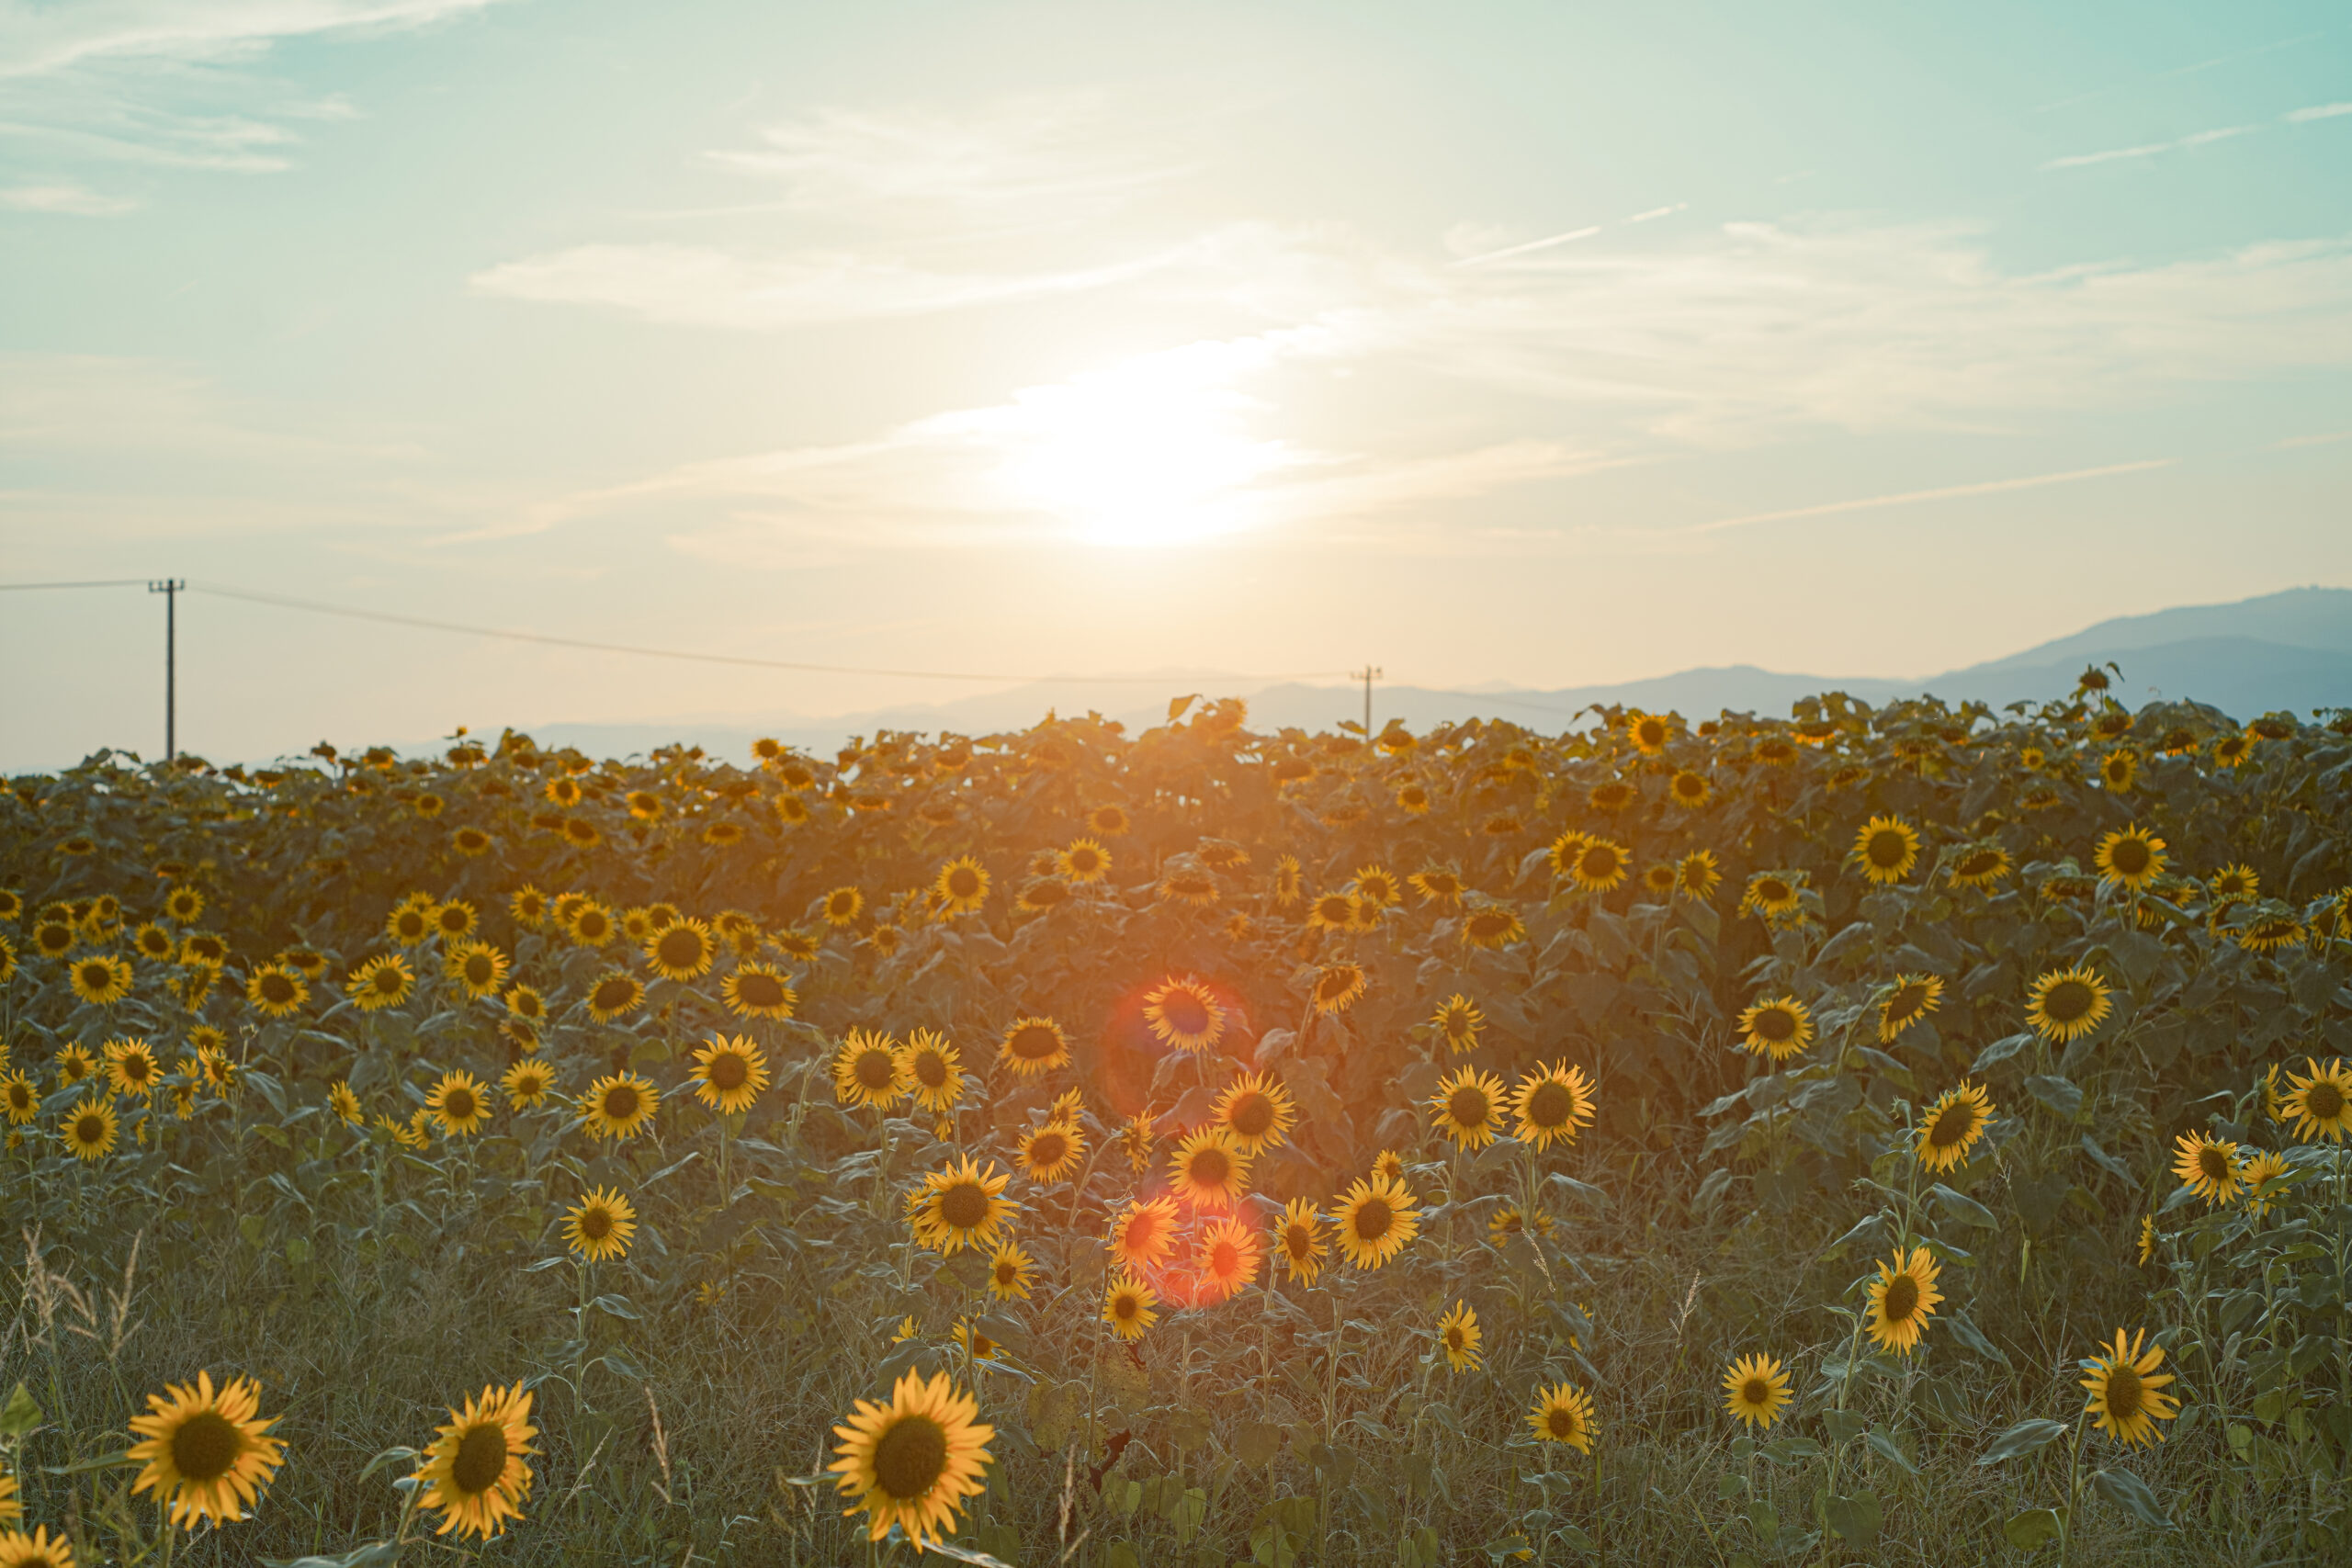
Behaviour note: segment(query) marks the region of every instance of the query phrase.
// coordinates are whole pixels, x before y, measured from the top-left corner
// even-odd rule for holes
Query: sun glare
[[[1235,378],[1262,367],[1270,356],[1256,344],[1205,343],[1137,358],[1058,384],[1023,389],[1007,408],[989,412],[998,427],[989,433],[1005,453],[997,476],[1012,502],[1064,519],[1088,542],[1116,547],[1163,547],[1185,544],[1247,526],[1254,520],[1255,482],[1303,460],[1282,442],[1253,437],[1247,426],[1267,405],[1234,389]]]

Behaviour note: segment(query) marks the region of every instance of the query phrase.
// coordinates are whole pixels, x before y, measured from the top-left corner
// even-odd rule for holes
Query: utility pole
[[[1381,668],[1368,665],[1362,670],[1350,672],[1351,678],[1362,680],[1364,684],[1364,697],[1363,724],[1365,738],[1370,739],[1372,732],[1372,688],[1374,681],[1384,677],[1384,671]]]
[[[166,579],[147,583],[149,592],[161,592],[166,597],[166,764],[175,760],[175,595],[187,587],[186,580]]]

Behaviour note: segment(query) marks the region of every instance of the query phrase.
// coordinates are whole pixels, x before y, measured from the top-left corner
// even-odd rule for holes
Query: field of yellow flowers
[[[1595,711],[1583,728],[1255,733],[1239,701],[1184,701],[1139,736],[1090,716],[984,739],[887,733],[817,759],[764,741],[740,760],[680,748],[622,762],[459,735],[436,761],[328,748],[266,771],[106,756],[0,794],[0,1194],[13,1269],[0,1360],[0,1568],[175,1562],[856,1563],[1260,1564],[2341,1562],[2351,1556],[2352,1176],[2352,713],[2234,722],[2192,704],[2124,709],[2096,670],[2069,695],[2005,713],[1821,697],[1785,720]]]

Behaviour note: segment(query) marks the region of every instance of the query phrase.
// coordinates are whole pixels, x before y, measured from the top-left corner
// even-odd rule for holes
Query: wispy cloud
[[[2169,141],[2058,157],[2044,163],[2041,167],[2045,171],[2089,166],[2120,161],[2141,159],[2209,144],[2255,133],[2261,128],[2255,125],[2238,125],[2208,130]]]
[[[0,206],[18,210],[85,217],[115,216],[131,210],[139,204],[130,198],[105,196],[71,181],[45,184],[29,184],[0,188]]]
[[[2305,123],[2352,115],[2352,101],[2312,106],[2293,110],[2283,118],[2290,123]]]
[[[1734,516],[1669,530],[1676,534],[1702,536],[1758,525],[2044,488],[2174,467],[2175,458],[2142,460],[2038,475],[1925,489]]]
[[[100,0],[70,6],[10,0],[0,6],[0,77],[52,73],[107,61],[247,59],[279,39],[334,32],[388,30],[417,27],[484,7],[493,0],[207,0],[203,5],[172,0]]]
[[[1460,256],[1452,265],[1456,267],[1465,267],[1538,253],[1601,234],[1611,225],[1590,225],[1554,235]],[[1653,221],[1687,209],[1688,203],[1677,203],[1645,210],[1624,219],[1619,226],[1629,227]],[[1475,231],[1457,231],[1460,236],[1465,238]]]
[[[2286,438],[2272,443],[2268,450],[2287,450],[2338,444],[2352,440],[2352,429]]]

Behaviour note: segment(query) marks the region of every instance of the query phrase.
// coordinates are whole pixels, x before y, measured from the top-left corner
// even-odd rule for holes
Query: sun
[[[967,433],[1002,452],[997,477],[1008,503],[1063,519],[1088,543],[1118,547],[1169,547],[1236,531],[1255,522],[1258,482],[1304,460],[1281,441],[1259,438],[1248,427],[1268,406],[1232,383],[1270,366],[1276,355],[1262,341],[1203,342],[1137,357],[1056,384],[1022,389],[1008,405],[964,415],[976,425]]]

